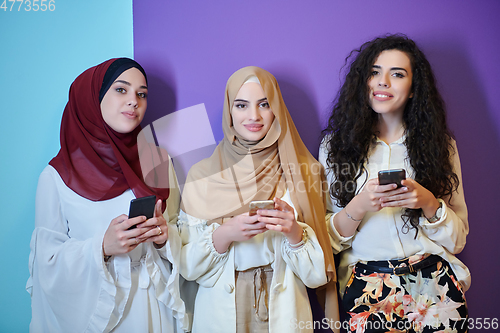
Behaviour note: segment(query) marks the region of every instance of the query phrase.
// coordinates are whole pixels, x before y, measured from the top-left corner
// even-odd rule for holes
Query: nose
[[[256,120],[254,121],[261,119],[260,111],[258,105],[253,105],[253,106],[249,108],[249,118],[252,120]]]
[[[138,108],[138,99],[136,95],[133,95],[129,101],[127,105],[128,105],[134,108]]]
[[[378,86],[383,87],[387,87],[385,88],[389,87],[389,80],[387,76],[385,75],[380,75],[379,78]]]

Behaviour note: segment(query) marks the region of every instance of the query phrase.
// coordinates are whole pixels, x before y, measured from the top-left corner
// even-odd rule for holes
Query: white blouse
[[[468,289],[470,285],[470,273],[468,269],[455,255],[461,252],[465,245],[468,232],[467,208],[465,202],[463,190],[460,162],[455,142],[453,142],[455,153],[452,157],[452,164],[460,182],[457,191],[453,193],[450,205],[442,200],[443,212],[440,219],[434,223],[430,223],[424,216],[420,217],[418,234],[415,240],[415,228],[406,233],[402,231],[403,221],[401,217],[404,209],[395,207],[386,207],[377,212],[368,212],[364,217],[355,234],[350,237],[342,237],[333,224],[333,216],[342,210],[330,196],[327,202],[327,212],[326,221],[334,253],[340,253],[340,260],[338,272],[341,295],[349,278],[353,267],[358,261],[400,259],[416,254],[437,254],[449,262],[464,290]],[[365,167],[367,171],[357,180],[357,194],[362,190],[366,181],[378,177],[378,171],[386,169],[405,169],[408,178],[413,178],[415,173],[411,166],[407,157],[407,152],[403,137],[389,145],[378,139],[371,151]],[[334,181],[333,173],[329,171],[326,163],[327,153],[323,143],[319,152],[319,160],[325,167],[329,186]]]
[[[165,214],[169,231],[169,240],[163,248],[158,250],[150,243],[143,243],[127,254],[113,255],[107,263],[103,260],[102,244],[104,235],[112,219],[122,214],[127,214],[130,202],[135,196],[130,189],[110,200],[94,202],[80,196],[67,187],[55,169],[49,164],[40,175],[36,197],[35,227],[30,244],[31,250],[29,264],[30,276],[26,288],[32,299],[32,320],[30,326],[30,332],[180,332],[189,330],[190,317],[180,296],[180,286],[183,282],[179,277],[180,240],[176,228],[179,199],[179,191],[171,190]]]

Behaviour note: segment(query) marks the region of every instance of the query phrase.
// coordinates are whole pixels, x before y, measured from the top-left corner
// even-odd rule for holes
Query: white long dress
[[[180,239],[176,229],[179,200],[178,190],[171,190],[165,214],[169,231],[169,240],[163,248],[158,250],[150,243],[143,243],[127,254],[113,256],[106,264],[103,259],[102,243],[104,234],[112,219],[122,214],[127,214],[130,202],[135,196],[130,189],[110,200],[94,202],[80,196],[67,187],[55,169],[49,164],[40,175],[36,197],[35,229],[31,238],[29,265],[30,276],[26,288],[32,298],[32,320],[30,326],[30,332],[181,332],[190,330],[191,317],[186,311],[186,307],[179,293],[185,282],[179,275]]]

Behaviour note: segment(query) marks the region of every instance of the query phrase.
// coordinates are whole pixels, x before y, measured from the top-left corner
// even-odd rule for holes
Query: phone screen
[[[131,200],[129,211],[129,219],[134,217],[141,216],[146,216],[147,220],[154,216],[154,212],[156,200],[156,196],[152,195],[147,197],[138,198]],[[135,225],[130,228],[131,229],[135,228]]]
[[[405,179],[406,179],[405,173],[405,169],[394,169],[390,170],[383,170],[378,172],[379,185],[383,185],[392,184],[397,184],[397,188],[402,187],[401,181]]]

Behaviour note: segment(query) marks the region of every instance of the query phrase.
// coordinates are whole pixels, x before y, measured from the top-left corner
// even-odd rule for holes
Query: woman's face
[[[255,82],[248,82],[243,85],[238,92],[232,106],[231,113],[233,126],[237,133],[243,138],[250,141],[258,141],[264,138],[271,126],[275,117],[272,111],[262,88],[261,85]]]
[[[369,101],[370,105],[374,111],[380,114],[395,113],[403,114],[405,106],[409,98],[413,97],[412,90],[412,73],[410,60],[406,53],[398,50],[385,50],[379,54],[372,67],[372,75],[368,81],[369,93]]]
[[[117,77],[104,96],[101,102],[101,111],[104,121],[114,130],[119,133],[130,133],[139,125],[143,118],[147,107],[147,95],[148,91],[146,81],[144,75],[136,68],[130,68]]]

